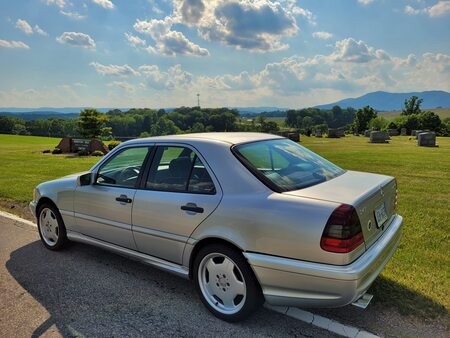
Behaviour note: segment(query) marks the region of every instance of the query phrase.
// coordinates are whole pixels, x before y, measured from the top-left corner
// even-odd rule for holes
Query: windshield
[[[261,179],[270,186],[274,186],[281,191],[288,191],[300,189],[318,184],[336,177],[344,173],[344,170],[335,165],[302,146],[292,141],[285,139],[277,139],[273,140],[261,141],[245,144],[235,146],[233,149],[249,168],[252,171]]]

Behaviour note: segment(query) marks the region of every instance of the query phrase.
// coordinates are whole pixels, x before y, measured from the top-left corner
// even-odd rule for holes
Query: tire
[[[52,204],[48,203],[44,203],[39,207],[37,215],[38,231],[42,242],[47,249],[54,251],[60,250],[67,246],[68,242],[66,233],[66,229],[62,218],[57,208]]]
[[[194,280],[196,288],[204,305],[217,317],[228,322],[235,322],[243,320],[253,313],[263,302],[263,298],[260,286],[250,266],[241,253],[232,247],[218,243],[205,246],[200,249],[194,260]]]

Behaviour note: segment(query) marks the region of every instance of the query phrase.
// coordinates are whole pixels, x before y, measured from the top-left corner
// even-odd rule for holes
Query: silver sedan
[[[367,305],[366,291],[392,256],[400,240],[402,217],[396,214],[397,190],[395,179],[388,176],[344,170],[298,144],[278,136],[255,133],[205,133],[137,139],[123,143],[98,162],[90,171],[43,183],[37,186],[30,206],[36,217],[42,242],[50,250],[63,249],[69,241],[88,243],[118,253],[193,280],[203,303],[215,316],[228,321],[237,321],[246,317],[265,301],[270,304],[306,307],[338,307],[353,303]]]

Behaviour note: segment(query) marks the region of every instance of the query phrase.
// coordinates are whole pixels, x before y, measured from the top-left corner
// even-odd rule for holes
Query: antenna
[[[200,109],[200,95],[201,94],[197,93],[197,105]]]

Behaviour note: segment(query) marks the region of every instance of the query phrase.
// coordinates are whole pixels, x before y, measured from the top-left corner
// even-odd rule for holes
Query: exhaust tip
[[[351,304],[359,308],[366,309],[371,301],[373,297],[373,295],[366,293],[364,293],[359,299],[352,303]]]

